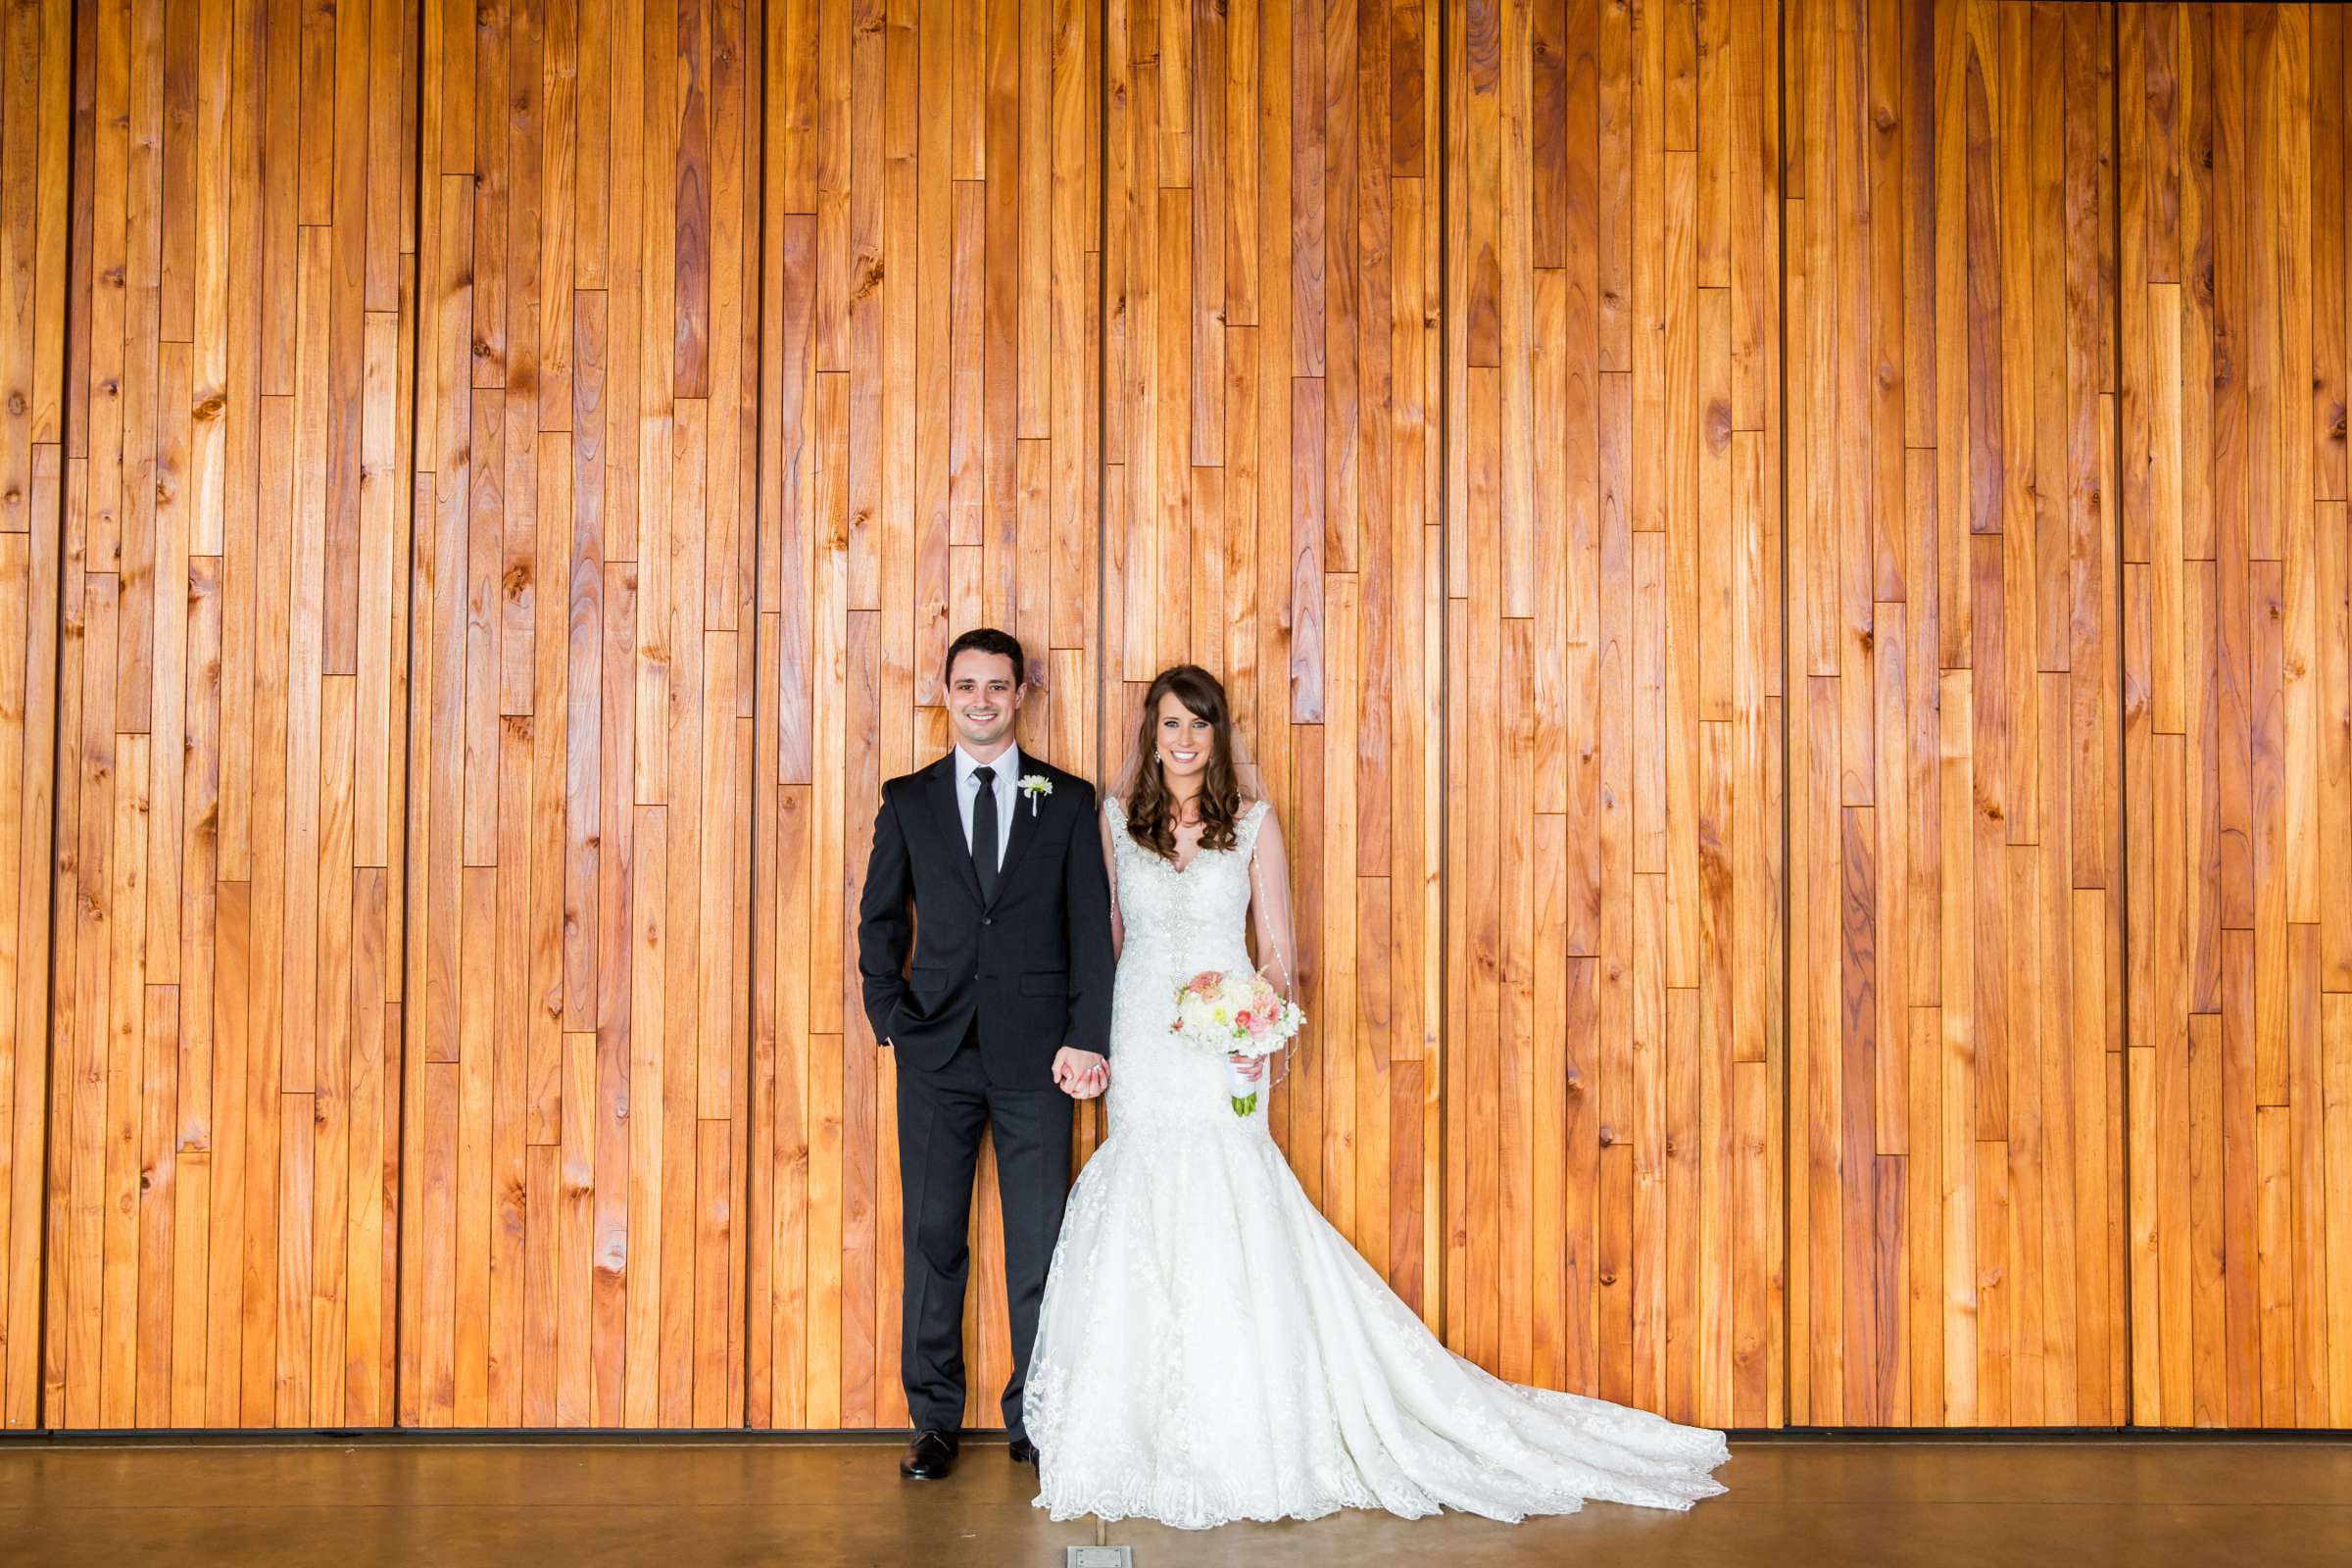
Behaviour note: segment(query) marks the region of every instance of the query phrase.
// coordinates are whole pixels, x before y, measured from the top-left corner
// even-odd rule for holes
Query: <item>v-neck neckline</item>
[[[1181,863],[1170,858],[1162,858],[1154,854],[1153,858],[1162,859],[1175,876],[1186,877],[1203,856],[1214,854],[1232,854],[1234,850],[1214,850],[1203,847],[1197,838],[1193,854],[1189,859]],[[1136,842],[1121,811],[1121,830],[1131,842]],[[1242,821],[1247,820],[1248,812],[1246,808],[1243,818],[1236,822],[1237,836]]]
[[[1171,856],[1167,860],[1175,875],[1181,877],[1186,875],[1204,854],[1211,853],[1201,842],[1205,835],[1205,820],[1193,824],[1200,830],[1196,836],[1193,853],[1190,858],[1180,863]],[[1180,835],[1183,824],[1176,824],[1174,831]]]

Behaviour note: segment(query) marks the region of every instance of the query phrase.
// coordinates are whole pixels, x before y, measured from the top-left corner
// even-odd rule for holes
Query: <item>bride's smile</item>
[[[1156,744],[1157,758],[1168,792],[1181,805],[1190,803],[1201,790],[1214,754],[1214,721],[1192,710],[1175,691],[1162,695],[1157,710]]]

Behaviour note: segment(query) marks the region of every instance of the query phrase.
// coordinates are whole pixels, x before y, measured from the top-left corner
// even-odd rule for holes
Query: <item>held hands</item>
[[[1052,1073],[1054,1084],[1075,1100],[1084,1101],[1101,1096],[1107,1088],[1108,1070],[1106,1059],[1098,1053],[1066,1046],[1058,1050],[1053,1063]]]
[[[1229,1058],[1241,1079],[1251,1084],[1259,1083],[1264,1079],[1266,1058],[1262,1056],[1250,1056],[1239,1054],[1230,1054]]]

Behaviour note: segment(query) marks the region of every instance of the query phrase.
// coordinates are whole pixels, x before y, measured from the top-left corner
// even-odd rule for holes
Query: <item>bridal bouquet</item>
[[[1248,1116],[1258,1104],[1259,1087],[1241,1076],[1239,1058],[1264,1058],[1293,1039],[1304,1022],[1304,1012],[1259,974],[1245,970],[1235,972],[1203,971],[1183,984],[1177,994],[1177,1015],[1169,1031],[1204,1052],[1214,1052],[1227,1060],[1232,1108],[1237,1116]]]

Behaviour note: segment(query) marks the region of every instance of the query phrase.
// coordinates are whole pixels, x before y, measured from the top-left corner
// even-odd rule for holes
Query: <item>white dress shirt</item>
[[[983,765],[958,745],[954,753],[959,813],[968,853],[972,846],[974,808],[980,786],[974,771],[984,765],[995,768],[993,786],[997,801],[998,862],[1001,867],[1011,834],[1014,803],[1021,760],[1016,746],[1009,748],[993,762]]]

